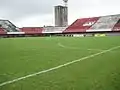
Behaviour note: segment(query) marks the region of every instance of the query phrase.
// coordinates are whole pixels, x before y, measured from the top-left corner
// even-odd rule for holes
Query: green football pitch
[[[120,36],[113,36],[111,37],[86,37],[82,38],[64,37],[37,37],[17,38],[4,38],[0,39],[0,90],[120,90]]]

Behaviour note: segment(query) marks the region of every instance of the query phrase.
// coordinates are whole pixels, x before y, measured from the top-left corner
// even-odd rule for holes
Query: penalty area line
[[[87,56],[79,59],[75,60],[72,61],[58,66],[48,69],[38,72],[31,74],[21,77],[17,78],[13,80],[8,81],[1,83],[0,82],[0,87],[10,84],[11,84],[18,81],[23,80],[27,78],[28,78],[38,75],[49,72],[55,70],[56,70],[63,67],[70,65],[74,63],[76,63],[80,61],[85,60],[89,58],[90,58],[103,54],[116,49],[120,48],[120,46],[117,46],[103,51],[101,51],[101,52],[90,55]]]
[[[105,50],[99,49],[85,49],[74,47],[72,47],[66,46],[60,43],[58,43],[58,47],[59,46],[63,48],[72,49],[84,50],[93,51],[103,51]]]

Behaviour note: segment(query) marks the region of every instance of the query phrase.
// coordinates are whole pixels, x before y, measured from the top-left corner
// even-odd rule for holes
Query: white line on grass
[[[77,62],[90,58],[97,56],[101,54],[106,53],[115,49],[116,49],[120,48],[120,46],[116,46],[116,47],[111,48],[107,50],[102,51],[98,53],[87,56],[79,59],[75,60],[72,61],[58,66],[45,70],[35,73],[31,74],[18,78],[17,78],[13,80],[4,82],[0,84],[0,88],[1,87],[5,85],[13,83],[18,81],[23,80],[27,78],[35,76],[41,74],[51,71],[61,68],[65,66],[70,65]]]
[[[66,46],[60,43],[58,43],[58,47],[59,46],[63,48],[74,49],[78,49],[91,51],[103,51],[105,50],[99,49],[85,49],[74,47],[72,47]]]

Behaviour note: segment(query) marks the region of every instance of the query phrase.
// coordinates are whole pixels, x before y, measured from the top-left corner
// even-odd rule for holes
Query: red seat
[[[96,23],[99,18],[100,17],[94,17],[92,18],[84,18],[76,20],[73,24],[68,27],[64,32],[86,32],[86,30],[90,28],[92,25]]]
[[[39,27],[24,27],[20,29],[22,32],[25,32],[25,34],[38,34],[42,33],[43,28]]]
[[[3,28],[0,28],[0,34],[6,34],[6,33]]]

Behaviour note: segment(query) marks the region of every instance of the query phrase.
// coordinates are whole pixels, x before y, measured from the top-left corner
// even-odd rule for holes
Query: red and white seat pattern
[[[4,24],[7,25],[6,23],[10,21],[7,20],[8,21],[4,20],[1,20],[1,23],[0,34],[38,34],[53,33],[77,33],[81,32],[79,33],[92,32],[97,32],[110,31],[108,32],[113,31],[120,31],[120,14],[116,15],[112,15],[106,16],[96,17],[84,18],[78,19],[69,26],[67,27],[56,27],[52,26],[44,27],[25,27],[17,29],[15,25],[15,27],[14,30],[10,28],[3,28],[5,27]],[[14,28],[14,25],[13,26]]]
[[[113,28],[112,31],[120,31],[120,18]]]
[[[99,18],[100,17],[95,17],[93,18],[84,18],[76,20],[73,24],[68,27],[64,32],[64,33],[68,32],[66,33],[71,32],[86,32],[86,30],[88,30],[91,26],[95,24]]]
[[[72,24],[64,31],[63,32],[63,33],[67,33],[72,32],[70,33],[75,32],[99,32],[103,31],[101,32],[106,31],[120,31],[120,14],[116,15],[103,16],[99,17],[87,18],[78,19]]]

